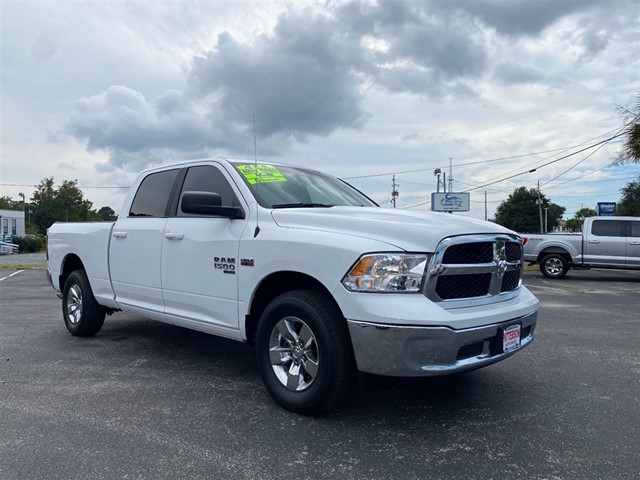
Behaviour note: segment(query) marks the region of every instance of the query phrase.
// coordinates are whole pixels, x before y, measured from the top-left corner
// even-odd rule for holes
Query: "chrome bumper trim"
[[[537,319],[537,311],[527,315],[502,322],[479,327],[459,330],[443,327],[394,326],[349,320],[348,324],[358,368],[362,372],[393,376],[438,376],[480,368],[500,361],[520,351],[532,342]],[[524,334],[521,340],[521,347],[514,351],[502,353],[502,344],[498,342],[500,328],[520,322]],[[467,357],[460,351],[464,347],[470,348],[471,355]]]

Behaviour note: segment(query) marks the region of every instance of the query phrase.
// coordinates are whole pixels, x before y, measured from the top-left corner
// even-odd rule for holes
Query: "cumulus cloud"
[[[92,151],[100,149],[109,151],[112,163],[117,166],[137,169],[149,162],[177,159],[175,152],[182,152],[187,156],[195,156],[213,148],[237,150],[240,146],[237,142],[238,134],[229,123],[215,117],[210,109],[202,108],[183,98],[181,92],[170,90],[151,100],[147,100],[142,93],[124,86],[111,86],[106,91],[90,97],[80,99],[76,104],[75,113],[65,127],[66,132],[78,138],[87,138],[87,150]]]
[[[476,0],[472,2],[464,0],[436,0],[441,7],[447,6],[459,9],[481,20],[487,25],[496,29],[499,33],[512,36],[529,35],[535,35],[540,33],[545,29],[567,15],[604,2],[607,0],[538,0],[534,2],[530,0]]]
[[[309,134],[326,135],[338,128],[358,128],[366,117],[361,105],[361,93],[349,58],[342,46],[348,48],[348,42],[337,35],[332,24],[326,19],[283,18],[277,28],[274,36],[261,35],[252,45],[242,45],[228,33],[219,35],[216,49],[195,60],[188,81],[189,93],[196,97],[214,98],[216,107],[224,111],[226,120],[246,124],[256,112],[257,132],[267,136],[279,134],[303,140]]]
[[[545,77],[542,73],[532,68],[521,65],[513,61],[505,61],[507,62],[502,62],[496,65],[494,72],[495,77],[502,82],[510,84],[519,83],[537,83],[543,81]]]
[[[524,59],[501,58],[496,52],[496,35],[510,41],[517,37],[530,38],[577,11],[600,3],[593,0],[585,7],[583,0],[545,0],[541,2],[494,0],[467,2],[462,0],[413,2],[380,0],[376,3],[356,2],[328,6],[323,10],[293,10],[280,15],[272,31],[257,34],[248,41],[226,31],[219,33],[212,48],[196,56],[188,68],[183,85],[147,99],[144,92],[116,84],[102,92],[78,100],[74,114],[63,129],[66,133],[85,141],[88,149],[109,151],[111,165],[134,170],[149,162],[222,153],[248,154],[252,153],[252,120],[255,112],[257,132],[267,152],[277,154],[293,143],[303,143],[311,137],[326,136],[339,130],[364,128],[371,116],[365,107],[367,90],[374,89],[390,94],[406,94],[435,99],[466,98],[479,95],[477,86],[482,80],[493,78],[504,84],[539,83],[547,79],[535,65],[527,65]],[[606,29],[589,35],[579,32],[574,36],[584,43],[584,50],[596,54],[606,47]]]

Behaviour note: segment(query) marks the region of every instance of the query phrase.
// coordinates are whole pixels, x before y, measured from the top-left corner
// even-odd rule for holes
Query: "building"
[[[571,231],[567,226],[567,222],[564,220],[560,220],[558,225],[553,227],[553,233],[572,233],[572,229]]]
[[[0,241],[12,243],[13,237],[16,236],[25,236],[25,216],[24,211],[8,210],[0,209]]]

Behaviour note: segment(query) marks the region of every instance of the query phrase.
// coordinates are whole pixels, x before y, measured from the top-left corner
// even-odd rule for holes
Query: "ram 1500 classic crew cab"
[[[583,234],[570,234],[526,235],[523,239],[525,243],[524,248],[524,260],[531,263],[539,263],[542,274],[548,278],[556,279],[564,277],[570,268],[579,268],[584,269],[595,268],[640,270],[640,218],[634,217],[588,217],[583,221]]]
[[[515,354],[533,340],[539,302],[522,284],[522,242],[515,233],[497,225],[452,215],[381,208],[360,192],[339,179],[308,169],[285,165],[205,160],[145,170],[134,183],[115,223],[56,223],[48,230],[48,279],[62,298],[63,317],[70,334],[87,337],[100,331],[106,314],[121,310],[180,326],[255,344],[259,371],[268,392],[284,408],[306,414],[316,414],[337,407],[348,395],[358,371],[391,376],[418,376],[441,375],[484,367]]]

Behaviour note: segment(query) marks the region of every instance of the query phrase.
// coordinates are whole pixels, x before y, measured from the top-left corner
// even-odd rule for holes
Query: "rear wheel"
[[[558,279],[565,276],[569,268],[568,261],[564,255],[555,253],[544,255],[540,263],[540,270],[545,277],[553,279]]]
[[[70,333],[75,336],[91,336],[99,332],[103,325],[105,317],[105,310],[102,306],[98,304],[94,296],[88,279],[84,270],[76,270],[70,274],[65,283],[63,294],[62,305],[64,321],[67,328]]]
[[[285,293],[277,297],[267,306],[262,315],[256,333],[256,351],[259,371],[269,393],[278,404],[293,412],[311,415],[319,414],[338,407],[348,397],[357,374],[354,357],[346,324],[338,309],[328,296],[320,292],[309,290],[300,290]]]

